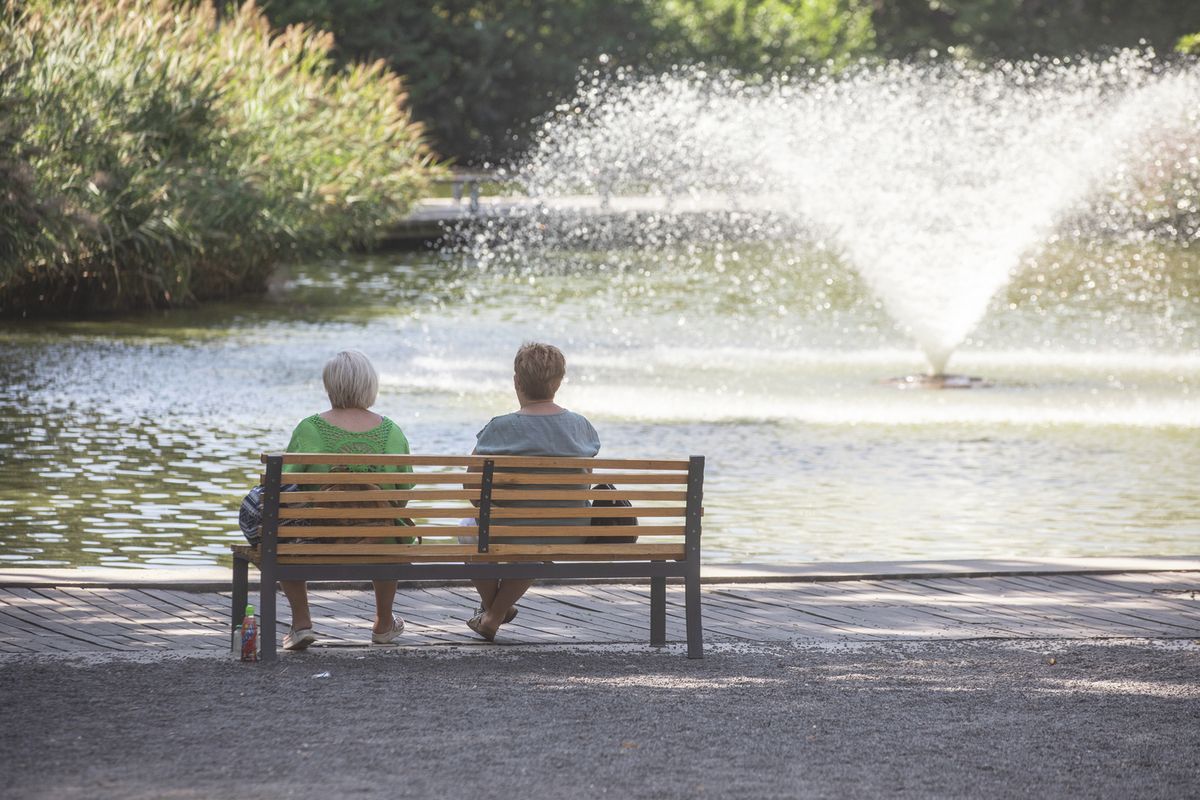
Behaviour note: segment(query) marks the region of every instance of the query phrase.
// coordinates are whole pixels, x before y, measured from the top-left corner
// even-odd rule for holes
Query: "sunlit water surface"
[[[901,391],[880,380],[921,370],[924,360],[854,277],[830,255],[800,254],[807,265],[784,277],[769,274],[750,249],[716,269],[674,270],[651,265],[617,273],[597,268],[518,277],[478,271],[456,259],[405,253],[293,267],[269,296],[192,311],[94,322],[12,324],[0,330],[0,560],[14,566],[73,565],[154,566],[222,563],[237,534],[236,511],[242,495],[256,481],[258,453],[283,447],[296,421],[327,406],[319,378],[322,364],[335,350],[354,346],[368,352],[383,376],[378,409],[401,424],[417,453],[466,453],[489,417],[512,410],[511,357],[523,339],[558,343],[568,355],[569,379],[559,400],[593,419],[610,456],[707,456],[705,559],[718,562],[1130,554],[1195,554],[1200,530],[1200,357],[1196,329],[1196,257],[1184,248],[1157,253],[1186,299],[1165,310],[1161,301],[1143,310],[1125,296],[1088,289],[1088,303],[1070,304],[1076,273],[1069,252],[1049,253],[999,295],[953,364],[955,371],[987,376],[995,388],[965,391]]]

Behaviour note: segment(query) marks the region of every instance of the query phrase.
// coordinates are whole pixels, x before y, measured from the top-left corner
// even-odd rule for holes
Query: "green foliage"
[[[0,265],[20,263],[35,254],[38,237],[58,220],[59,216],[38,197],[34,173],[23,154],[23,141],[30,122],[17,116],[18,98],[0,90]],[[0,88],[8,84],[13,70],[9,69],[0,74]],[[0,46],[8,47],[10,41],[0,33]]]
[[[432,0],[426,3],[397,3],[390,0],[266,0],[264,10],[277,26],[308,21],[334,33],[338,53],[346,61],[382,58],[404,78],[412,94],[414,113],[427,124],[438,151],[467,161],[496,157],[510,151],[529,123],[574,91],[580,65],[605,52],[620,60],[640,58],[654,27],[643,0]]]
[[[381,58],[405,78],[413,98],[414,113],[428,125],[436,148],[463,161],[496,160],[526,145],[530,124],[575,93],[581,68],[660,70],[674,64],[702,61],[713,66],[757,73],[787,69],[804,62],[832,59],[840,64],[872,47],[871,22],[866,0],[469,0],[432,0],[422,3],[398,3],[391,0],[266,0],[263,8],[277,26],[306,21],[334,33],[338,54],[346,61]]]
[[[809,63],[831,61],[840,66],[874,49],[874,33],[869,5],[856,0],[700,0],[662,0],[659,8],[662,30],[673,35],[663,42],[662,49],[676,61],[684,63],[702,62],[748,74],[780,73]]]
[[[337,56],[345,61],[383,59],[407,80],[416,116],[427,124],[437,150],[462,161],[499,160],[528,144],[531,123],[574,94],[576,81],[594,68],[660,72],[675,64],[704,63],[716,69],[732,69],[749,76],[776,73],[828,61],[838,68],[863,55],[910,58],[954,47],[962,56],[985,59],[1067,55],[1148,44],[1165,51],[1183,34],[1200,29],[1200,3],[1195,0],[1070,0],[659,0],[426,0],[418,3],[389,0],[264,0],[264,9],[277,26],[306,21],[335,34]]]
[[[0,235],[0,313],[87,311],[166,306],[260,287],[279,259],[292,253],[369,242],[385,222],[400,215],[423,188],[430,161],[418,126],[410,121],[399,80],[380,64],[336,70],[329,56],[330,36],[299,26],[274,35],[266,19],[250,4],[219,21],[211,4],[179,6],[170,0],[33,1],[11,6],[0,20],[0,69],[7,78],[0,85]]]
[[[954,47],[964,54],[984,59],[1071,55],[1123,47],[1138,47],[1144,43],[1166,52],[1181,34],[1200,28],[1200,4],[1192,0],[1074,0],[1070,2],[1051,2],[1047,0],[890,0],[876,4],[874,18],[877,40],[884,55],[903,57]]]
[[[1200,55],[1200,33],[1196,33],[1181,37],[1176,44],[1176,51],[1183,54],[1196,55]]]

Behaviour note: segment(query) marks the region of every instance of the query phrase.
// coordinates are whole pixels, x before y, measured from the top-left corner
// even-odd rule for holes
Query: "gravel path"
[[[268,668],[214,658],[94,661],[11,657],[0,660],[0,796],[19,798],[501,797],[506,798],[609,797],[1001,797],[1176,798],[1200,795],[1200,755],[1195,726],[1200,709],[1200,643],[987,642],[834,648],[713,646],[705,661],[689,662],[675,649],[494,647],[432,653],[429,648],[295,654]]]

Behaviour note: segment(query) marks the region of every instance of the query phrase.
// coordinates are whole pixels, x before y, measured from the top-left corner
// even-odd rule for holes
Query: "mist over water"
[[[783,297],[793,282],[812,284],[810,272],[824,273],[821,293],[854,290],[831,264],[848,266],[894,323],[923,352],[930,372],[943,372],[952,353],[970,338],[996,297],[1031,262],[1060,287],[1055,296],[1038,292],[1069,315],[1104,307],[1111,324],[1113,306],[1151,305],[1162,324],[1140,344],[1151,351],[1188,337],[1176,324],[1178,306],[1196,302],[1187,285],[1158,261],[1164,243],[1187,247],[1196,239],[1200,199],[1200,70],[1161,63],[1148,53],[1126,51],[1101,60],[1009,63],[987,68],[958,62],[861,68],[839,75],[813,74],[756,85],[694,69],[646,79],[595,77],[545,125],[533,151],[510,171],[514,185],[543,205],[469,237],[462,248],[477,264],[525,273],[570,268],[608,273],[708,273],[716,293],[774,307],[785,321],[792,310]],[[735,266],[748,245],[771,242],[753,253],[760,268],[748,282]],[[1069,270],[1059,270],[1053,248],[1066,240],[1074,253]],[[601,197],[598,205],[572,198]]]

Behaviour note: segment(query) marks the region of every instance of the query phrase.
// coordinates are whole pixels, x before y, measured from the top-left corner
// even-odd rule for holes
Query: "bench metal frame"
[[[261,661],[275,660],[277,632],[276,583],[281,580],[401,580],[405,581],[516,578],[527,579],[550,578],[650,578],[650,646],[666,645],[666,580],[671,576],[685,580],[685,613],[688,659],[703,659],[700,577],[704,456],[693,456],[689,459],[685,521],[684,559],[679,561],[586,561],[479,563],[329,563],[279,564],[278,557],[279,508],[281,497],[283,456],[267,456],[263,494],[262,538],[259,547]],[[482,470],[478,519],[478,553],[488,553],[492,488],[495,461],[486,459]],[[233,554],[232,627],[240,625],[248,599],[248,574],[250,559],[239,553]]]

